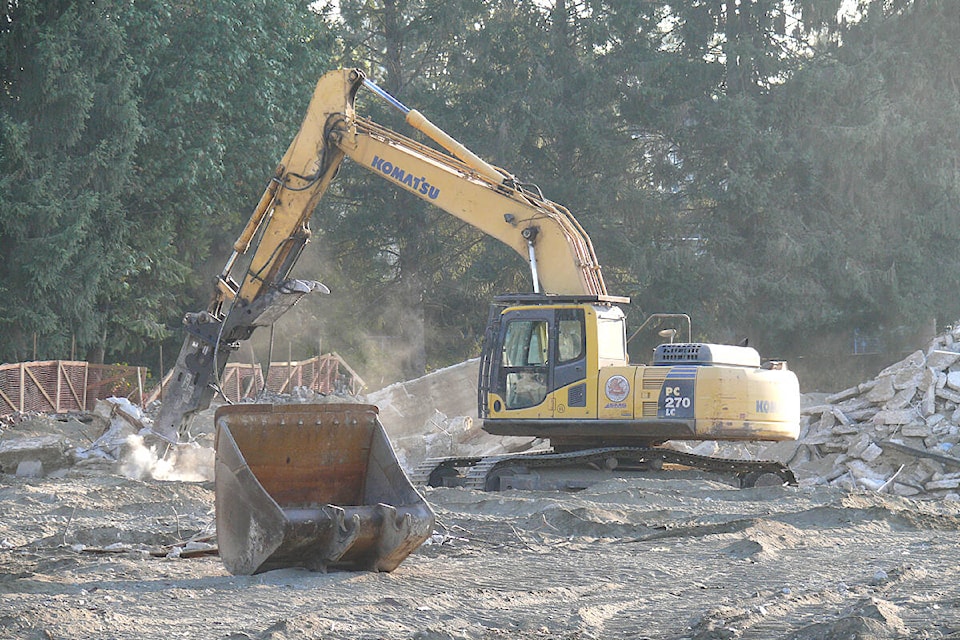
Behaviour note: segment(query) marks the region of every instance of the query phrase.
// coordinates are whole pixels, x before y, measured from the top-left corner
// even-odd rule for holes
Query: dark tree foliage
[[[945,2],[892,3],[887,12],[876,8],[844,37],[844,45],[797,74],[783,92],[784,105],[798,106],[797,117],[781,125],[802,163],[809,194],[797,207],[809,232],[808,248],[815,257],[816,277],[822,289],[808,313],[809,337],[817,331],[851,331],[888,339],[887,349],[911,348],[889,340],[897,328],[912,338],[934,318],[947,323],[960,315],[960,305],[954,292],[960,273],[960,262],[954,250],[959,237],[960,178],[955,153],[960,141],[960,50],[953,35],[960,20],[960,4]]]
[[[617,257],[637,279],[635,301],[645,313],[657,311],[684,312],[693,315],[700,339],[737,340],[748,333],[763,346],[776,347],[768,332],[774,325],[790,332],[799,320],[785,301],[817,291],[816,283],[806,279],[800,268],[809,262],[803,229],[797,225],[794,207],[804,187],[792,169],[793,157],[783,138],[777,92],[816,50],[838,34],[834,20],[839,2],[832,0],[798,3],[753,0],[736,3],[696,2],[643,4],[647,11],[635,19],[623,6],[609,6],[610,48],[602,63],[620,77],[620,111],[635,141],[636,187],[646,193],[624,233],[627,239]]]
[[[143,131],[137,107],[135,65],[124,47],[124,33],[117,19],[117,3],[87,3],[24,0],[8,4],[0,32],[0,245],[3,255],[0,272],[0,360],[70,356],[73,337],[80,351],[90,350],[92,359],[101,359],[113,311],[141,270],[136,225],[127,218],[122,199],[131,187],[135,149]],[[130,327],[130,334],[149,334],[149,326]]]
[[[333,41],[323,17],[311,9],[312,2],[281,0],[208,0],[202,3],[147,0],[125,14],[129,48],[137,53],[141,81],[139,93],[144,132],[137,156],[136,189],[127,194],[129,215],[143,221],[143,231],[152,235],[152,245],[163,252],[154,273],[181,275],[176,283],[144,279],[141,289],[156,294],[158,317],[175,330],[184,311],[204,308],[211,294],[210,284],[231,251],[233,242],[273,174],[276,164],[299,126],[317,78],[328,67]],[[170,332],[169,353],[175,352],[183,335],[177,330]]]
[[[332,43],[326,23],[307,3],[269,0],[238,2],[37,2],[7,3],[0,39],[0,181],[0,237],[5,257],[0,278],[4,303],[0,312],[0,358],[29,359],[35,335],[39,357],[68,357],[72,341],[91,358],[141,359],[152,353],[185,309],[205,305],[213,262],[222,260],[300,121],[298,111],[327,62]]]
[[[616,39],[604,63],[621,62],[624,73],[622,109],[643,152],[640,172],[646,192],[658,195],[660,207],[639,217],[633,253],[617,254],[640,279],[638,298],[645,307],[689,312],[709,339],[732,340],[748,335],[764,354],[836,363],[849,359],[854,331],[861,335],[898,327],[910,334],[936,316],[955,317],[957,307],[945,290],[955,278],[955,263],[941,253],[956,234],[949,220],[956,207],[954,166],[957,62],[953,36],[960,7],[953,2],[861,2],[863,13],[851,23],[836,19],[837,2],[769,3],[662,3],[653,35],[662,39],[649,63],[635,65]],[[901,346],[889,344],[892,359]],[[825,335],[834,341],[819,345]]]
[[[210,282],[299,124],[317,77],[336,66],[360,66],[385,89],[428,117],[481,156],[570,209],[591,235],[612,293],[632,296],[629,312],[634,326],[653,312],[685,312],[694,317],[695,338],[729,342],[748,335],[763,354],[825,362],[849,351],[848,338],[948,322],[960,314],[957,298],[960,185],[956,156],[960,126],[959,3],[943,0],[859,0],[851,17],[837,14],[842,0],[630,1],[622,0],[341,0],[339,14],[317,14],[306,0],[87,2],[21,0],[4,3],[0,42],[0,359],[11,360],[37,357],[66,357],[73,339],[83,352],[142,363],[165,335],[175,349],[179,314],[205,305]],[[313,351],[320,340],[347,356],[376,385],[476,355],[488,300],[497,293],[530,289],[528,265],[508,249],[348,162],[313,220],[316,240],[298,272],[330,284],[335,293],[323,303],[299,307],[282,331],[310,328],[302,350]],[[360,112],[416,138],[397,113],[371,94],[360,93]],[[834,335],[829,354],[814,339]],[[631,349],[643,360],[647,344]]]

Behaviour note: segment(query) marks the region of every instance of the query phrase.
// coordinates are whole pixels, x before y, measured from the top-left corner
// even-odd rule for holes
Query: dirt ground
[[[462,489],[425,489],[425,495],[439,517],[435,535],[392,573],[316,573],[287,569],[246,577],[230,576],[216,555],[212,481],[135,480],[124,475],[119,465],[96,461],[73,467],[60,477],[28,478],[0,473],[0,638],[258,639],[408,639],[429,640],[506,638],[799,639],[960,638],[960,502],[913,499],[867,491],[851,492],[828,486],[737,489],[712,479],[653,477],[608,480],[578,493],[538,492],[481,493]]]

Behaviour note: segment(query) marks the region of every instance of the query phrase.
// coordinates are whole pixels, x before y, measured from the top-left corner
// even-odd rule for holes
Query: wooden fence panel
[[[270,392],[290,394],[295,387],[303,387],[322,394],[340,393],[352,395],[357,395],[366,387],[365,383],[337,353],[318,356],[304,361],[270,363],[265,388]],[[230,402],[238,402],[242,400],[254,398],[264,387],[264,376],[260,365],[247,363],[228,363],[220,382],[223,393]],[[172,370],[164,377],[163,382],[150,392],[145,401],[148,404],[157,400],[162,400],[162,394],[172,372]]]
[[[231,402],[237,402],[241,399],[255,396],[263,386],[263,374],[260,365],[241,363],[231,363],[227,365],[221,385],[224,393]]]
[[[315,357],[305,361],[272,363],[268,372],[267,389],[279,393],[291,393],[294,388],[303,387],[322,394],[341,393],[356,395],[365,387],[365,383],[346,363],[340,356],[334,353]]]
[[[109,397],[124,397],[140,407],[163,397],[161,384],[146,397],[144,391],[147,368],[118,365],[99,365],[76,361],[57,361],[0,364],[0,416],[21,413],[63,413],[92,410],[97,400]],[[267,390],[277,393],[289,393],[296,387],[304,387],[321,394],[342,393],[357,395],[365,386],[363,380],[336,354],[327,354],[300,362],[271,363],[267,384]],[[229,363],[221,381],[224,393],[231,402],[254,397],[264,385],[264,376],[259,364]]]
[[[117,365],[96,365],[83,362],[58,360],[54,361],[30,362],[0,365],[0,415],[31,412],[48,413],[62,413],[91,410],[97,399],[111,397],[125,397],[135,404],[143,405],[143,385],[146,374],[146,368]]]

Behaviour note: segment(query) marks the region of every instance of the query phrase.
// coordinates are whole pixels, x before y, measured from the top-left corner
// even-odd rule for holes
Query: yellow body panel
[[[584,420],[584,431],[589,431],[589,422],[616,421],[636,423],[637,435],[658,422],[689,423],[693,432],[683,439],[702,440],[795,440],[799,435],[799,389],[796,376],[788,370],[755,369],[735,366],[712,365],[708,366],[622,366],[601,368],[596,377],[586,380],[587,399],[585,407],[568,407],[566,401],[570,388],[581,382],[552,391],[541,404],[523,409],[505,410],[502,397],[494,393],[489,394],[489,418],[518,420],[554,418],[560,420]]]
[[[684,365],[680,366],[645,366],[607,367],[600,370],[597,387],[599,400],[598,417],[605,420],[658,420],[693,421],[697,439],[712,440],[795,440],[799,434],[799,390],[796,376],[791,371],[718,365]]]
[[[488,416],[493,419],[540,419],[583,420],[587,431],[590,421],[636,421],[639,436],[646,425],[661,421],[692,423],[694,434],[688,440],[795,440],[799,434],[799,391],[796,377],[791,371],[743,368],[727,366],[698,366],[693,373],[676,370],[684,367],[643,366],[603,367],[596,378],[586,381],[587,407],[567,407],[566,400],[570,385],[552,392],[537,406],[514,410],[503,409],[503,399],[495,393],[489,394]],[[690,377],[677,378],[682,374]]]
[[[635,417],[634,405],[638,397],[637,392],[636,376],[641,372],[641,367],[625,366],[613,366],[600,369],[598,382],[595,386],[598,391],[597,395],[599,402],[597,409],[599,419],[619,420],[623,419],[628,420]]]

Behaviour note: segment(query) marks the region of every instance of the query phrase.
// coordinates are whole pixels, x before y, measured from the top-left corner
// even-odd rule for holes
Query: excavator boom
[[[346,158],[508,245],[530,264],[534,291],[556,294],[606,295],[606,288],[592,243],[574,216],[564,207],[523,186],[512,175],[485,162],[416,111],[407,108],[355,69],[327,72],[317,84],[301,128],[290,145],[216,281],[215,292],[205,312],[187,314],[183,320],[187,336],[165,391],[165,397],[154,430],[174,443],[197,411],[207,408],[217,391],[229,354],[259,326],[269,326],[305,294],[328,291],[322,284],[288,277],[310,235],[308,220]],[[402,111],[411,125],[450,152],[444,153],[356,115],[354,104],[358,90],[365,85]]]

